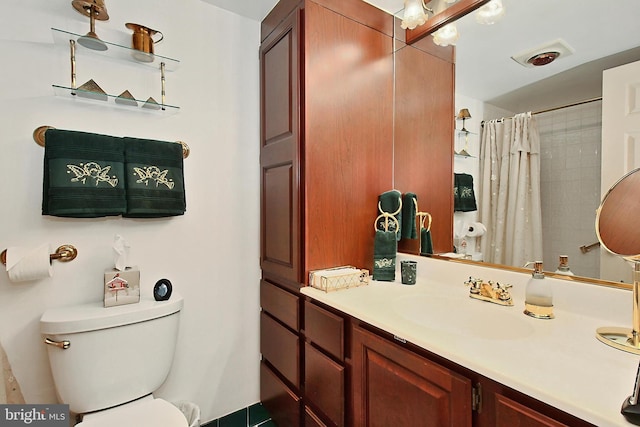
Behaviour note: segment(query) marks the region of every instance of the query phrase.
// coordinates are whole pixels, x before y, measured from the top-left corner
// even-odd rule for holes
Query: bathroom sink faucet
[[[509,291],[507,290],[513,286],[509,285],[502,285],[499,283],[494,283],[491,281],[485,282],[481,279],[476,279],[469,276],[469,280],[465,282],[465,285],[470,286],[470,292],[469,297],[502,305],[509,306],[514,304]]]

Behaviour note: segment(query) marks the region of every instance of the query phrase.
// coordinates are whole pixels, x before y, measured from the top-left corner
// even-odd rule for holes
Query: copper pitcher
[[[142,25],[133,23],[126,23],[125,26],[133,31],[132,38],[132,47],[134,50],[132,54],[134,58],[142,62],[153,62],[154,45],[162,41],[163,35],[160,31],[152,29]],[[160,38],[153,40],[156,34],[160,34]]]

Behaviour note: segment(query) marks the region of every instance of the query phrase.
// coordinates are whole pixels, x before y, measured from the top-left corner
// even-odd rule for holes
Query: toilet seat
[[[166,401],[148,396],[148,397],[113,408],[85,415],[82,422],[75,425],[78,427],[112,427],[116,426],[121,427],[188,427],[188,423],[183,413],[174,405]]]

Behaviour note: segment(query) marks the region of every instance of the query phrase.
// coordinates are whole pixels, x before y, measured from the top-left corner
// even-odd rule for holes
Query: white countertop
[[[525,286],[530,276],[525,274],[427,258],[399,254],[397,264],[402,259],[418,260],[418,277],[416,285],[401,285],[399,271],[394,282],[373,282],[365,286],[326,293],[311,287],[302,288],[301,293],[476,372],[600,427],[630,425],[620,413],[621,404],[632,392],[640,357],[605,345],[595,338],[595,329],[605,326],[632,327],[632,291],[548,278],[544,279],[553,282],[555,320],[534,319],[523,314]],[[514,285],[511,290],[514,306],[502,306],[469,298],[469,288],[463,284],[470,276]]]

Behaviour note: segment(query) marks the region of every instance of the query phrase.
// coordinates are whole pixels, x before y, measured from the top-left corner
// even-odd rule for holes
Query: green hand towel
[[[460,211],[465,212],[472,211],[476,211],[477,209],[476,201],[473,186],[473,176],[468,174],[454,174],[454,211]]]
[[[378,230],[375,235],[374,246],[374,258],[373,279],[381,281],[395,281],[395,276],[396,264],[397,246],[396,233],[391,231],[382,231]]]
[[[416,224],[417,204],[417,196],[413,193],[405,193],[403,197],[402,214],[402,220],[401,237],[407,239],[415,239],[418,237]]]
[[[184,183],[182,146],[177,143],[133,138],[123,138],[125,154],[126,190],[127,210],[123,216],[128,217],[151,218],[184,215],[186,208],[186,203]]]
[[[430,230],[422,227],[421,232],[420,251],[420,255],[424,256],[426,255],[433,254],[433,244]]]
[[[379,205],[378,214],[381,214],[380,209],[385,212],[394,216],[398,222],[397,227],[397,230],[395,222],[389,222],[388,229],[385,231],[390,231],[397,232],[396,237],[397,241],[401,239],[402,220],[401,203],[401,193],[396,190],[391,190],[381,194],[378,199]],[[385,223],[384,219],[378,220],[377,229],[380,230],[385,230]]]
[[[44,161],[42,214],[52,216],[86,218],[119,215],[125,212],[126,204],[124,182],[124,151],[122,139],[110,136],[73,131],[50,129],[44,134],[46,139]]]

